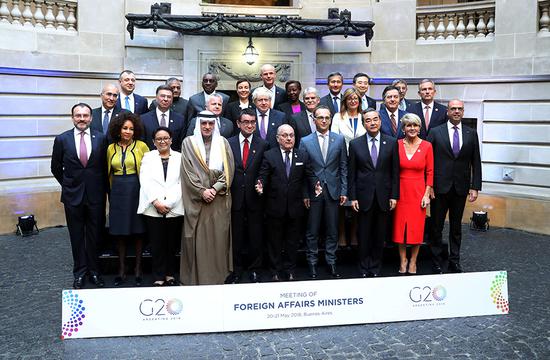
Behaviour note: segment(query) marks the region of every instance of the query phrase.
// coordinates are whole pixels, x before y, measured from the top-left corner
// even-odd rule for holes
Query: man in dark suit
[[[269,262],[273,281],[279,281],[284,270],[289,281],[295,280],[296,257],[303,217],[305,212],[304,199],[305,182],[307,173],[306,168],[308,161],[307,153],[294,148],[294,131],[291,126],[284,124],[278,128],[277,135],[278,146],[265,151],[256,187],[257,192],[265,197],[265,212],[267,216],[267,228],[268,234],[267,239]],[[284,260],[282,255],[283,251],[285,255]]]
[[[381,127],[380,131],[384,134],[400,139],[405,137],[404,133],[401,129],[401,123],[400,119],[407,113],[399,109],[399,102],[400,98],[399,91],[396,87],[390,85],[385,88],[382,95],[385,106],[379,112],[381,120]]]
[[[117,110],[124,109],[139,115],[148,112],[148,104],[147,99],[135,93],[134,92],[136,83],[136,79],[135,75],[132,71],[128,70],[124,70],[119,74],[120,95],[117,100],[116,107]]]
[[[195,118],[197,113],[207,109],[208,100],[212,94],[218,94],[222,99],[222,114],[225,109],[229,101],[229,96],[221,92],[217,92],[216,89],[218,85],[218,80],[217,76],[209,72],[203,75],[202,80],[202,85],[203,91],[195,94],[190,97],[187,108],[187,120]]]
[[[341,277],[336,268],[336,251],[338,247],[338,205],[342,206],[347,200],[347,151],[344,136],[329,131],[332,118],[328,107],[321,105],[314,111],[316,130],[317,131],[301,139],[300,149],[307,153],[311,170],[307,180],[307,189],[305,205],[309,210],[306,234],[307,250],[307,258],[311,279],[317,278],[317,262],[319,232],[321,225],[325,230],[325,258],[329,272],[333,278]]]
[[[316,131],[316,127],[313,112],[319,106],[320,100],[317,90],[313,87],[309,87],[304,90],[303,95],[306,110],[292,115],[289,121],[289,125],[291,125],[295,131],[296,141],[295,146],[298,147],[302,138]]]
[[[262,87],[266,89],[272,93],[271,104],[270,108],[275,109],[281,104],[287,101],[287,95],[285,89],[275,85],[275,81],[277,76],[276,71],[273,65],[269,64],[263,64],[260,70],[260,76],[263,83]],[[252,90],[254,92],[258,87]]]
[[[282,112],[271,108],[272,92],[262,87],[258,87],[252,94],[252,98],[256,108],[257,120],[257,125],[256,134],[263,139],[268,142],[270,148],[273,147],[279,148],[276,136],[278,127],[285,123],[285,114]]]
[[[450,249],[448,269],[451,272],[463,272],[460,262],[461,225],[466,199],[470,202],[474,202],[478,196],[478,191],[481,190],[482,181],[480,153],[478,136],[475,130],[465,126],[461,123],[464,113],[464,103],[459,100],[451,100],[448,104],[447,114],[449,121],[431,130],[427,139],[432,144],[434,157],[434,183],[433,192],[435,196],[431,203],[431,215],[433,219],[433,226],[431,250],[432,254],[432,264],[434,273],[442,273],[442,262],[448,246],[442,244],[442,233],[446,215],[449,211],[449,245]]]
[[[342,98],[341,92],[343,85],[343,75],[339,72],[333,72],[328,75],[327,80],[327,85],[329,89],[329,93],[320,99],[320,104],[328,107],[331,113],[331,116],[340,111],[340,105]]]
[[[185,117],[187,116],[187,110],[188,100],[184,98],[180,97],[181,93],[181,82],[178,78],[171,78],[167,79],[165,85],[169,86],[172,90],[173,96],[172,105],[170,106],[170,110],[178,113]],[[157,101],[153,100],[149,107],[149,112],[155,109],[157,105]]]
[[[405,98],[408,88],[407,82],[403,79],[395,79],[392,83],[391,85],[395,87],[399,90],[400,99],[398,109],[407,112],[410,112],[410,108],[413,104],[414,103]],[[381,111],[385,108],[385,104],[383,102],[380,106],[380,111]]]
[[[361,96],[361,109],[365,110],[368,108],[376,109],[376,101],[368,96],[366,94],[369,88],[370,82],[370,77],[365,73],[356,73],[353,79],[353,87],[358,91]]]
[[[242,110],[237,123],[240,132],[237,136],[231,137],[228,141],[233,153],[235,164],[235,171],[231,187],[232,200],[231,217],[232,243],[234,274],[230,282],[235,283],[239,282],[243,271],[247,269],[251,282],[260,282],[260,270],[262,263],[263,239],[263,201],[255,190],[255,184],[258,177],[263,155],[269,144],[253,133],[256,129],[256,114],[254,110],[248,108]]]
[[[227,139],[231,137],[234,133],[233,124],[230,120],[221,116],[222,110],[222,98],[219,92],[210,96],[207,104],[206,109],[211,112],[216,116],[216,120],[221,136]],[[186,136],[191,136],[194,132],[196,124],[196,118],[194,118],[189,121],[189,124]]]
[[[88,104],[80,103],[73,106],[71,111],[74,128],[55,137],[51,161],[51,171],[54,176],[61,186],[61,201],[64,205],[67,224],[69,232],[74,263],[73,270],[74,279],[73,288],[79,289],[84,286],[86,273],[91,281],[98,287],[104,287],[104,281],[99,275],[96,249],[104,223],[105,199],[107,181],[106,170],[106,158],[107,140],[104,134],[96,130],[90,129],[92,109]]]
[[[362,277],[375,277],[380,275],[384,242],[386,237],[390,215],[390,211],[394,209],[399,196],[399,163],[397,139],[381,133],[380,129],[381,123],[379,115],[376,110],[363,111],[364,127],[368,130],[366,134],[351,141],[349,145],[349,169],[348,179],[349,189],[348,193],[351,201],[353,210],[359,213],[358,232],[360,269]]]
[[[156,99],[157,105],[155,109],[141,116],[141,120],[144,128],[144,139],[143,139],[150,149],[152,150],[156,148],[153,141],[153,134],[158,127],[163,126],[168,127],[172,133],[172,149],[179,152],[181,151],[181,146],[184,136],[184,117],[180,114],[171,110],[172,96],[172,89],[166,85],[159,85],[156,90]]]
[[[419,116],[422,122],[421,131],[419,136],[423,139],[426,139],[432,129],[446,122],[447,120],[447,107],[435,102],[436,89],[435,84],[431,79],[425,79],[420,82],[418,87],[419,89],[418,93],[421,98],[421,101],[411,106],[408,112],[413,113]]]
[[[92,110],[92,121],[90,127],[92,129],[103,133],[108,138],[108,143],[112,143],[108,131],[108,126],[114,115],[116,117],[121,110],[115,107],[119,94],[118,88],[113,84],[105,84],[100,95],[101,96],[102,106]]]

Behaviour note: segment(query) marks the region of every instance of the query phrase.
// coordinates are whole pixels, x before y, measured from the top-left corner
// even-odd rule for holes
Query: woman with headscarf
[[[197,117],[198,126],[195,127],[193,135],[185,138],[182,144],[182,165],[181,169],[182,189],[182,197],[185,209],[184,226],[181,248],[180,281],[185,285],[223,284],[226,278],[232,270],[232,259],[230,226],[231,220],[231,197],[229,191],[234,172],[234,161],[231,149],[226,139],[221,136],[216,121],[216,117],[211,111],[201,111]]]

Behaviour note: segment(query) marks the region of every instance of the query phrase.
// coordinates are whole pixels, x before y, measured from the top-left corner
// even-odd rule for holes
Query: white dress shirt
[[[162,116],[163,112],[159,110],[158,105],[156,108],[156,114],[158,122],[158,125],[161,126],[161,124]],[[165,122],[166,122],[165,126],[168,127],[169,127],[170,117],[170,110],[166,110],[168,111],[164,112],[165,116]]]
[[[454,125],[449,121],[447,121],[448,132],[449,136],[450,144],[451,150],[453,146],[454,129]],[[463,143],[462,130],[462,123],[458,123],[460,124],[456,125],[458,129],[459,139],[459,149],[461,149]]]
[[[269,127],[269,114],[270,110],[267,110],[265,114],[264,122],[264,126],[265,134],[267,134]],[[260,133],[261,119],[261,112],[258,110],[256,110],[257,114],[257,122],[258,130]]]
[[[89,159],[91,154],[92,148],[90,133],[90,128],[89,128],[84,131],[84,141],[86,145],[87,155],[87,159]],[[74,130],[74,135],[75,145],[78,159],[79,157],[80,159],[80,149],[81,131],[75,127]]]
[[[243,154],[244,144],[245,137],[241,134],[243,133],[239,133],[239,140],[241,156],[241,160],[243,158]],[[251,147],[252,140],[253,138],[253,134],[251,134],[251,135],[247,137],[249,145],[249,150]],[[250,152],[249,155],[250,157]]]
[[[120,95],[121,104],[121,108],[125,109],[133,113],[134,111],[135,104],[134,101],[134,96],[132,92],[132,94],[126,95],[125,94],[121,92]],[[126,97],[128,96],[129,100],[129,104],[130,108],[128,110],[126,107]]]

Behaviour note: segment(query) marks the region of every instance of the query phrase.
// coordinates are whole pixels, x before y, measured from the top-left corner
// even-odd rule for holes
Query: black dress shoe
[[[116,276],[118,277],[115,277],[114,282],[114,286],[119,286],[125,283],[125,278],[120,276]]]
[[[273,275],[271,280],[276,282],[280,281],[280,279],[278,275],[276,274]]]
[[[136,276],[135,279],[135,286],[140,287],[142,284],[142,277],[140,276]]]
[[[105,284],[103,279],[97,274],[93,274],[89,276],[90,283],[91,282],[99,288],[103,288]]]
[[[318,276],[316,266],[313,264],[309,264],[309,275],[311,279],[316,279]]]
[[[226,284],[236,284],[240,282],[240,278],[239,274],[233,272],[229,274],[224,282]]]
[[[453,273],[461,273],[464,271],[459,263],[449,263],[449,271]]]
[[[84,285],[85,281],[83,276],[81,276],[76,278],[75,277],[73,284],[73,288],[76,289],[81,289]]]
[[[361,272],[361,276],[362,278],[366,278],[370,276],[369,275],[368,272]]]
[[[432,269],[433,274],[443,274],[443,271],[440,265],[434,265],[433,264]]]
[[[289,272],[288,275],[288,281],[292,281],[296,280],[296,279],[295,275],[291,272]]]
[[[166,280],[164,283],[165,286],[178,286],[178,285],[177,281],[173,278]]]
[[[336,267],[336,265],[332,264],[333,265],[329,265],[329,272],[333,279],[334,278],[341,278],[341,275],[337,272]]]
[[[257,272],[253,271],[251,272],[249,277],[251,282],[256,283],[260,282],[260,278]]]

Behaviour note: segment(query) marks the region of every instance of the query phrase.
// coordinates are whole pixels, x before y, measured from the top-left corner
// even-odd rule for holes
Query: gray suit
[[[195,94],[190,97],[187,106],[187,120],[189,121],[195,117],[197,113],[206,109],[205,96],[204,90],[200,92]],[[214,93],[221,96],[223,101],[222,108],[222,115],[229,101],[229,96],[223,93],[217,91]]]
[[[325,248],[325,258],[328,265],[335,265],[336,259],[336,251],[338,247],[338,209],[340,196],[347,196],[347,151],[344,136],[329,131],[327,150],[326,160],[323,159],[317,131],[301,139],[300,149],[308,154],[309,166],[312,171],[307,180],[307,191],[304,197],[310,199],[310,208],[306,233],[307,249],[307,259],[309,264],[316,265],[317,261],[319,231],[321,224],[324,224],[326,237]],[[317,182],[321,184],[323,191],[319,196],[315,196],[314,188]]]
[[[233,136],[233,124],[229,119],[222,117],[219,118],[220,131],[220,135],[225,138],[227,139]],[[196,123],[196,118],[192,118],[189,123],[189,125],[186,136],[190,136],[193,135]]]

